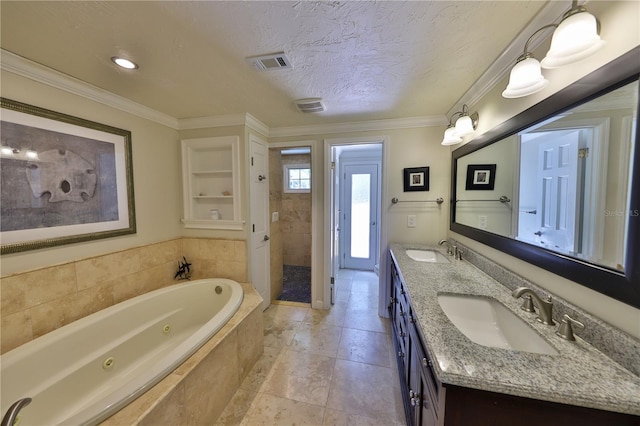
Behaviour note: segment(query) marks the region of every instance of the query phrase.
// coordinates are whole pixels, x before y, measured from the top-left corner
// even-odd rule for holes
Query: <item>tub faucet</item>
[[[18,415],[22,408],[31,403],[32,399],[33,398],[28,397],[20,399],[13,404],[11,406],[7,411],[2,420],[0,426],[13,426],[17,419]]]
[[[546,325],[553,325],[555,324],[552,318],[552,312],[553,304],[550,295],[546,300],[542,300],[534,291],[526,287],[519,287],[511,293],[514,298],[519,298],[525,295],[530,295],[534,304],[538,309],[538,315],[537,320]]]
[[[453,255],[454,253],[454,246],[447,240],[444,239],[439,241],[438,245],[442,246],[442,245],[446,244],[447,246],[447,254],[449,255]]]

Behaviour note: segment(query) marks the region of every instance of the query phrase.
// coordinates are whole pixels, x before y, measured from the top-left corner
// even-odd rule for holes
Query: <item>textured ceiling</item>
[[[257,2],[223,1],[177,2],[170,1],[43,2],[2,0],[1,7],[1,48],[176,118],[188,118],[248,112],[271,127],[378,119],[443,115],[489,66],[544,5],[544,1],[451,1],[371,2],[261,1]],[[258,73],[244,58],[284,50],[294,69]],[[329,111],[319,114],[301,114],[293,104],[293,99],[322,97]],[[137,62],[141,68],[135,71],[118,70],[110,61],[112,55],[123,55]]]

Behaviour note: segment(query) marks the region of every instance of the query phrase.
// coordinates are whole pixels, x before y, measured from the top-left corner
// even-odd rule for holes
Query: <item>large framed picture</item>
[[[489,164],[487,165],[468,165],[467,170],[466,185],[465,190],[493,190],[495,184],[496,164]]]
[[[415,191],[429,191],[429,167],[404,168],[404,192]]]
[[[0,128],[1,149],[0,160],[1,179],[0,208],[0,233],[1,253],[5,254],[122,235],[136,233],[132,163],[131,132],[94,122],[6,99],[0,98],[1,105]]]

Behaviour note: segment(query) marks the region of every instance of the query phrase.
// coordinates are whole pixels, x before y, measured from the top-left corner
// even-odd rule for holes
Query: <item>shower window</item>
[[[306,193],[310,192],[311,186],[311,173],[309,164],[288,164],[284,166],[283,180],[285,193]]]

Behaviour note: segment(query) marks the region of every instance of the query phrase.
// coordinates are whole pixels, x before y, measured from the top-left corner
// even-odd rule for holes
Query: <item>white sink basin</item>
[[[434,250],[425,250],[407,249],[406,254],[412,259],[416,261],[422,262],[439,263],[449,263],[449,260],[443,255],[439,252]]]
[[[558,355],[558,351],[554,348],[532,328],[524,321],[495,299],[483,296],[466,295],[438,294],[438,301],[441,307],[451,322],[467,337],[474,342],[481,345],[549,355]]]

